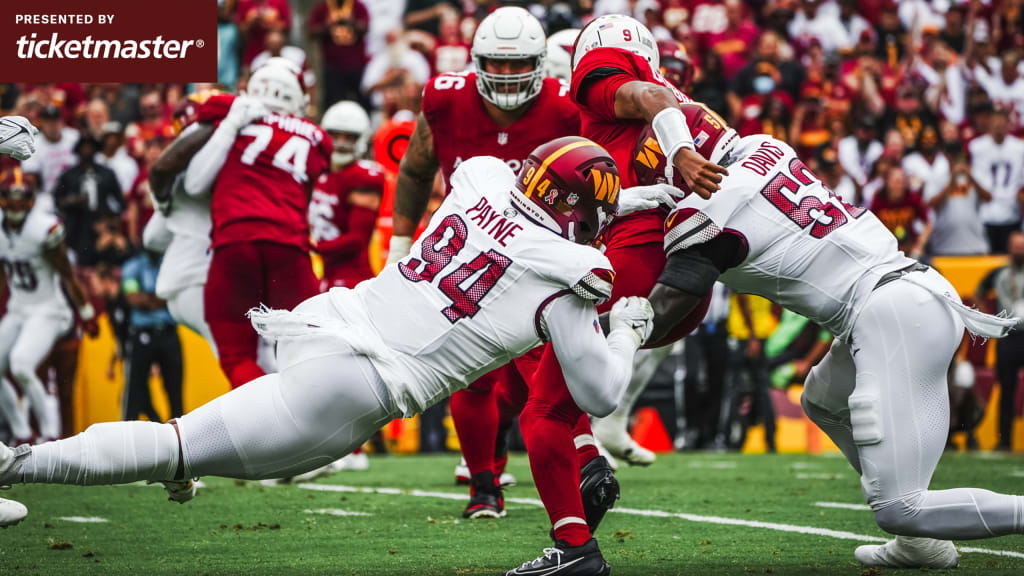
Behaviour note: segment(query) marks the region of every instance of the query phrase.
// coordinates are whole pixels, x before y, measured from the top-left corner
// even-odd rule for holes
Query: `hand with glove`
[[[0,154],[7,154],[20,161],[28,160],[35,152],[35,135],[39,132],[27,119],[21,116],[5,116],[0,119]]]
[[[620,298],[613,306],[610,312],[609,324],[611,334],[617,330],[629,330],[637,343],[637,347],[642,346],[652,332],[654,312],[650,303],[646,298],[633,296],[632,297]]]
[[[622,189],[619,194],[618,217],[624,216],[639,211],[652,209],[663,206],[670,210],[676,206],[677,198],[682,198],[685,193],[669,184],[661,183],[647,186],[638,186]]]
[[[235,130],[236,132],[256,120],[268,115],[269,111],[261,101],[254,97],[243,94],[235,97],[228,114],[220,125],[226,125]]]

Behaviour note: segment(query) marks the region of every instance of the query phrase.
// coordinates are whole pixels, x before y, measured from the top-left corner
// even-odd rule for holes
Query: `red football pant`
[[[578,522],[584,518],[583,505],[579,492],[580,478],[580,467],[591,459],[573,458],[576,448],[574,439],[590,433],[589,420],[571,397],[553,349],[549,343],[545,348],[541,361],[531,383],[528,401],[520,417],[520,426],[526,445],[535,484],[555,529],[555,538],[573,545],[581,545],[591,536],[586,525]],[[664,266],[666,258],[661,243],[648,243],[634,246],[609,246],[605,254],[616,272],[611,301],[599,307],[600,312],[606,310],[619,298],[630,296],[648,296]],[[596,448],[590,445],[593,456],[597,455]]]
[[[219,363],[234,389],[265,374],[257,363],[258,335],[245,315],[248,310],[261,304],[280,309],[291,309],[306,299],[318,294],[318,285],[308,253],[296,247],[266,242],[229,244],[216,248],[212,258],[204,291],[205,318],[208,323],[219,353]]]

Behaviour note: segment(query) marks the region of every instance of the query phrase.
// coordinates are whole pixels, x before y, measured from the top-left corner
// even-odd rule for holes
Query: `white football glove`
[[[620,329],[629,330],[636,340],[638,347],[643,345],[652,332],[654,312],[650,303],[646,298],[633,296],[619,299],[612,307],[609,318],[609,328],[611,332]]]
[[[386,265],[397,263],[409,255],[412,243],[412,238],[408,236],[392,236],[389,246],[389,250]]]
[[[682,191],[669,184],[660,183],[648,186],[638,186],[622,189],[619,195],[619,203],[617,216],[624,216],[634,212],[656,208],[661,204],[670,210],[676,207],[676,197],[680,198],[684,195]]]
[[[258,119],[270,114],[264,103],[253,97],[243,94],[235,97],[228,114],[221,124],[227,124],[237,131]]]
[[[7,154],[20,161],[28,160],[35,152],[35,135],[39,132],[27,119],[21,116],[5,116],[0,119],[0,154]]]

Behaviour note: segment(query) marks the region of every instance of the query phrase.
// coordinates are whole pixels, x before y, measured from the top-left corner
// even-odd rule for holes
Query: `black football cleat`
[[[564,541],[558,541],[554,548],[545,548],[541,557],[523,564],[517,568],[504,572],[504,576],[608,576],[610,572],[610,566],[604,559],[600,551],[596,540],[592,538],[582,545],[574,547],[570,546]]]
[[[494,476],[491,472],[483,472],[474,476],[471,481],[471,499],[462,516],[467,519],[490,518],[500,518],[506,515],[501,487],[496,482]]]
[[[620,487],[612,469],[605,457],[599,456],[588,462],[581,470],[580,491],[586,520],[591,534],[595,533],[607,511],[612,508],[620,496]]]

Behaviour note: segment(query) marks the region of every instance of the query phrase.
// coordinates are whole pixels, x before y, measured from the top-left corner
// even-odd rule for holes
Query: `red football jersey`
[[[580,109],[582,135],[606,148],[618,165],[622,188],[636,186],[637,182],[633,169],[632,155],[636,142],[647,123],[642,120],[620,120],[615,117],[614,100],[617,89],[630,81],[644,81],[660,84],[671,89],[680,103],[692,101],[667,81],[640,56],[619,48],[601,47],[588,52],[573,71],[570,96]],[[663,214],[656,209],[636,213],[614,221],[604,235],[605,243],[620,242],[629,245],[663,241]]]
[[[475,156],[488,155],[503,159],[516,174],[531,151],[541,144],[560,137],[580,134],[580,118],[578,110],[568,97],[569,85],[553,78],[545,78],[542,89],[526,115],[511,125],[503,128],[496,125],[485,110],[483,98],[477,92],[475,71],[438,75],[429,81],[424,89],[422,111],[432,131],[435,154],[439,160],[447,191],[452,173],[461,162]]]
[[[350,196],[354,190],[367,191],[383,196],[385,184],[384,168],[375,162],[359,160],[341,169],[321,176],[314,188],[309,210],[309,224],[314,247],[322,256],[324,265],[324,288],[340,286],[353,287],[360,282],[374,276],[369,259],[368,250],[376,224],[377,210],[350,201]]]
[[[309,249],[308,206],[312,186],[329,166],[332,144],[326,132],[316,124],[303,118],[273,113],[241,129],[215,182],[211,206],[212,247],[241,242],[264,241],[299,247],[305,250]],[[218,94],[209,98],[198,111],[198,122],[218,122],[228,114],[234,95]]]

